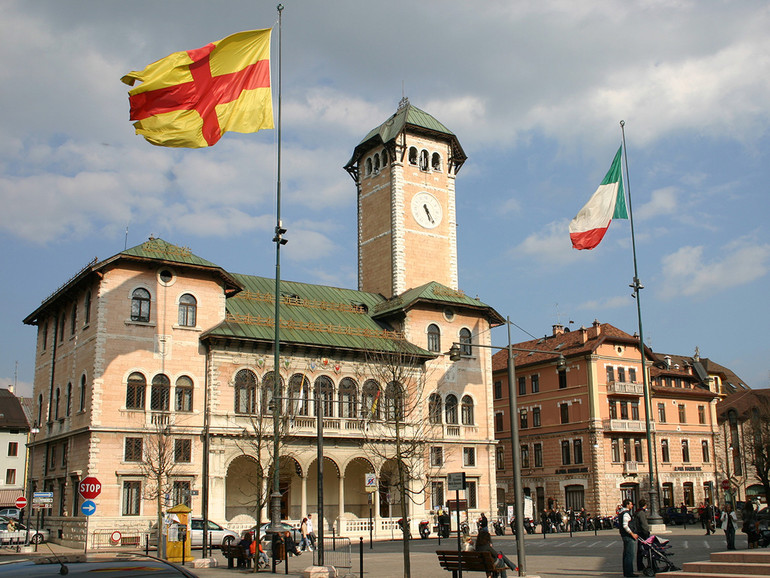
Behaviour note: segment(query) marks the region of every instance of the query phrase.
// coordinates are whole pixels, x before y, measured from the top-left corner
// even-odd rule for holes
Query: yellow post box
[[[181,504],[175,506],[167,511],[165,538],[166,538],[166,560],[177,563],[192,561],[191,550],[191,546],[190,517],[191,509],[185,505]]]

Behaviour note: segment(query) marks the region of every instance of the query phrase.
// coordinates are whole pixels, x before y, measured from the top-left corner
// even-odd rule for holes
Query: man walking
[[[704,510],[704,514],[705,528],[706,532],[705,535],[709,535],[715,532],[714,523],[714,515],[713,506],[707,500]]]
[[[312,514],[307,514],[307,537],[310,543],[311,550],[316,548],[316,537],[313,524],[312,518]]]
[[[647,539],[650,535],[648,516],[645,499],[640,499],[638,505],[635,517],[635,528],[639,537],[643,540]],[[640,544],[637,544],[637,571],[643,572],[645,568],[644,560],[646,551]]]
[[[732,504],[728,502],[726,505],[721,517],[721,527],[724,529],[728,550],[735,550],[735,537],[737,524],[738,520],[736,515],[732,508]]]
[[[623,572],[623,576],[629,578],[638,576],[633,570],[634,562],[635,546],[638,536],[630,525],[633,517],[633,501],[627,498],[622,501],[622,508],[619,514],[619,531],[623,541],[623,556],[622,560]]]

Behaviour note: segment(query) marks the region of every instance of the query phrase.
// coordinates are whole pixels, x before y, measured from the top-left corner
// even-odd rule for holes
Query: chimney
[[[9,392],[13,394],[14,394],[14,390],[15,388],[13,384],[9,384],[7,387]]]
[[[587,341],[587,329],[583,326],[582,325],[579,329],[580,335],[580,340],[581,344],[585,344]]]
[[[601,333],[601,324],[597,321],[599,320],[595,319],[592,324],[592,328],[591,332],[590,337],[594,338],[598,337]]]
[[[560,324],[555,324],[553,325],[552,326],[552,332],[553,336],[563,335],[564,331],[564,326]]]
[[[665,363],[667,368],[669,369],[671,368],[672,360],[671,356],[668,355],[664,357]]]

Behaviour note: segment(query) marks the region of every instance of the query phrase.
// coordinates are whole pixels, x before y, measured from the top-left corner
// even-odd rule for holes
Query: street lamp
[[[29,546],[29,530],[30,526],[33,494],[32,490],[31,477],[33,474],[33,467],[34,447],[31,447],[29,451],[29,469],[27,477],[27,484],[28,488],[27,495],[27,515],[25,520],[26,524],[26,529],[25,546]],[[37,434],[40,431],[37,423],[35,421],[29,432],[32,436],[32,442],[34,445],[35,438]]]
[[[523,506],[521,471],[519,448],[519,434],[517,418],[518,413],[517,402],[514,389],[515,375],[515,365],[513,351],[553,354],[553,351],[548,351],[532,349],[514,348],[511,341],[510,318],[506,317],[506,321],[508,333],[508,346],[504,347],[476,344],[471,346],[501,350],[508,349],[507,364],[509,403],[509,417],[511,433],[512,459],[515,503],[515,523],[517,550],[518,570],[520,576],[526,575],[526,557],[524,543]],[[462,357],[461,346],[465,344],[454,342],[450,348],[449,355],[451,361],[459,361]],[[557,365],[557,370],[561,372],[566,369],[566,360],[563,354],[559,354]]]

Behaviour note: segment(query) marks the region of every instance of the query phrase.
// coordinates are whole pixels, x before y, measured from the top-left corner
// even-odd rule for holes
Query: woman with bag
[[[751,501],[747,501],[743,511],[743,521],[742,532],[747,534],[748,546],[749,549],[753,549],[758,547],[759,536],[758,525],[758,520],[755,512],[753,503]]]
[[[517,571],[516,566],[501,552],[496,551],[492,545],[491,536],[488,531],[484,532],[479,532],[476,542],[475,551],[485,551],[490,552],[495,559],[495,574],[488,573],[488,576],[495,576],[499,578],[507,578],[506,567],[507,567],[514,571]]]

